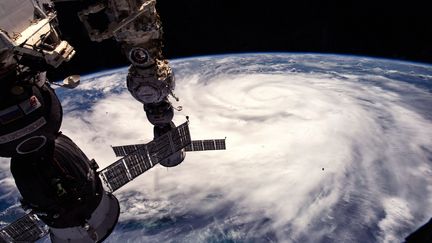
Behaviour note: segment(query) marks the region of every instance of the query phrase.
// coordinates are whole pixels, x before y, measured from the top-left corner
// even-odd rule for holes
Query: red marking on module
[[[36,96],[33,96],[31,97],[29,103],[30,101],[30,106],[33,107],[33,108],[38,106],[38,100]]]

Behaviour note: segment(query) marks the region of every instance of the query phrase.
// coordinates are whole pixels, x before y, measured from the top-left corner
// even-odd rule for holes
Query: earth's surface
[[[175,124],[183,123],[187,114],[190,118],[190,127],[193,139],[219,138],[227,137],[227,151],[191,152],[180,166],[169,169],[157,166],[117,192],[122,211],[119,223],[107,242],[400,242],[412,231],[432,217],[432,66],[378,59],[346,56],[302,54],[248,54],[203,57],[177,60],[171,62],[177,78],[176,94],[181,100],[173,105],[183,105],[183,111],[176,113]],[[141,104],[134,100],[125,87],[126,68],[89,75],[83,78],[81,86],[72,91],[58,90],[65,114],[62,131],[76,142],[90,158],[95,158],[102,168],[115,161],[110,145],[144,143],[152,139],[152,127],[147,121]],[[3,222],[10,221],[16,210],[18,193],[8,170],[8,159],[0,159],[0,210],[8,209],[0,218]]]

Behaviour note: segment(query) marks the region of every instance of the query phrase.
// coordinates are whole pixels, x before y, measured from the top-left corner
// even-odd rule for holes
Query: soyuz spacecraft
[[[2,0],[0,7],[0,157],[11,157],[11,171],[22,198],[22,207],[28,211],[26,215],[0,230],[0,242],[33,242],[49,234],[52,242],[101,242],[111,233],[119,217],[119,204],[113,193],[121,187],[157,164],[168,167],[176,166],[184,160],[186,151],[225,150],[225,139],[191,141],[188,121],[178,126],[173,124],[174,109],[168,97],[174,97],[175,79],[168,62],[162,55],[162,26],[153,0]],[[71,60],[75,53],[74,48],[59,35],[55,2],[80,1],[82,8],[77,14],[92,41],[100,41],[111,38],[119,42],[131,64],[127,78],[127,87],[134,98],[143,104],[148,120],[154,127],[154,138],[150,143],[112,147],[119,160],[100,171],[95,160],[90,160],[72,140],[59,131],[62,120],[62,107],[51,85],[59,85],[65,88],[75,88],[79,83],[79,76],[68,77],[62,84],[49,83],[45,72]]]

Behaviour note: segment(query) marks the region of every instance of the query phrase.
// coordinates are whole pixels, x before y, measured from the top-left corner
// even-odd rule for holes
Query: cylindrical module
[[[0,157],[6,157],[19,156],[33,153],[41,149],[48,143],[54,140],[60,128],[62,120],[62,110],[61,105],[55,93],[45,82],[45,77],[41,74],[44,77],[36,77],[42,80],[41,85],[28,84],[20,82],[14,82],[10,85],[2,87],[1,101],[0,106]],[[13,74],[7,78],[12,79],[18,78]]]
[[[77,227],[63,228],[58,228],[50,227],[50,238],[53,243],[88,243],[101,242],[108,237],[113,230],[118,220],[119,214],[120,213],[118,200],[111,194],[104,192],[102,199],[97,207],[94,211],[91,216],[87,221],[85,225]]]
[[[116,198],[104,190],[100,179],[90,161],[80,149],[68,138],[60,133],[53,144],[48,144],[43,150],[29,155],[12,157],[11,164],[11,170],[18,188],[23,198],[22,202],[24,206],[33,210],[45,224],[51,228],[51,237],[53,242],[99,242],[110,234],[118,220],[119,212],[119,204]]]

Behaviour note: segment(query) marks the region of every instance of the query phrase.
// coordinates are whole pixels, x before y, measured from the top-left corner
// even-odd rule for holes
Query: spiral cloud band
[[[185,59],[177,60],[172,63],[177,79],[177,95],[184,110],[176,114],[176,124],[180,124],[189,115],[192,139],[221,138],[227,137],[227,151],[190,152],[181,166],[170,169],[157,166],[119,191],[122,213],[119,224],[108,242],[117,242],[121,239],[128,239],[132,242],[218,242],[223,241],[260,242],[400,242],[412,231],[432,216],[432,66],[356,57],[302,54],[249,54]],[[76,91],[58,91],[66,113],[62,130],[103,167],[116,160],[109,145],[144,143],[152,139],[152,130],[139,103],[132,99],[125,86],[124,81],[127,70],[121,69],[89,76]],[[2,171],[1,191],[11,193],[2,197],[2,203],[9,202],[12,195],[16,195],[7,173]],[[5,160],[1,162],[3,171],[7,169]]]

